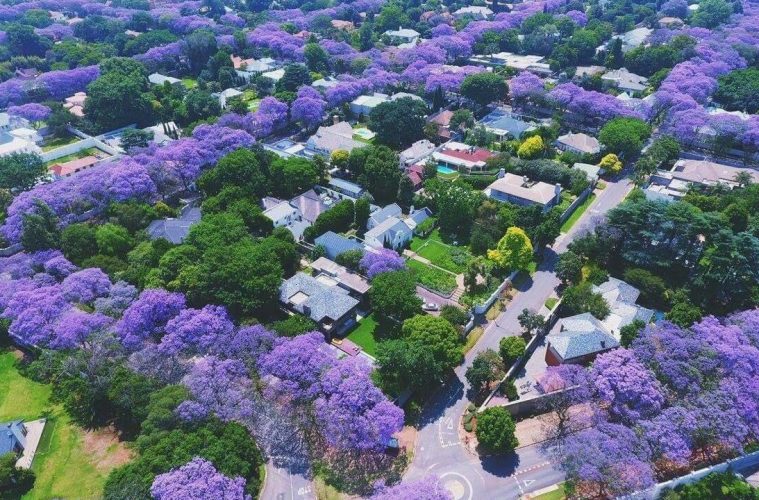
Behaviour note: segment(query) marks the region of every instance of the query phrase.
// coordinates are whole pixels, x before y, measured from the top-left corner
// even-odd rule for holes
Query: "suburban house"
[[[384,222],[389,218],[394,217],[399,219],[403,216],[401,207],[395,203],[393,203],[375,211],[371,214],[367,222],[367,229],[372,229]]]
[[[153,73],[148,76],[149,82],[153,85],[163,85],[168,82],[170,85],[180,84],[181,80],[177,78],[165,75],[158,73]]]
[[[634,321],[639,320],[645,323],[650,323],[655,311],[635,304],[641,292],[636,288],[621,280],[612,277],[605,282],[597,286],[592,287],[593,292],[602,295],[609,306],[610,310],[610,315],[601,322],[608,332],[618,340],[621,338],[620,330]]]
[[[440,167],[444,167],[466,173],[470,173],[473,171],[481,171],[485,168],[487,160],[496,156],[494,153],[484,148],[477,147],[457,142],[449,142],[440,150],[433,152],[432,157]]]
[[[578,163],[580,162],[574,164],[572,168],[579,170],[585,173],[587,179],[594,185],[598,180],[600,176],[603,172],[603,170],[600,166],[584,163]]]
[[[587,66],[578,66],[575,71],[574,78],[577,79],[589,78],[603,73],[607,70],[604,66],[594,65]]]
[[[420,38],[420,33],[412,29],[399,27],[399,30],[389,30],[383,33],[383,38],[386,36],[390,44],[403,48],[409,48],[414,46]]]
[[[338,286],[346,290],[349,294],[360,302],[365,302],[368,292],[371,287],[367,279],[360,275],[351,271],[346,268],[327,258],[320,257],[311,263],[311,268],[313,271],[313,276],[322,282]]]
[[[397,217],[389,217],[382,222],[375,226],[364,234],[364,240],[367,245],[374,248],[380,248],[387,247],[395,249],[399,249],[403,247],[410,241],[413,236],[413,230],[404,221]]]
[[[658,23],[661,28],[678,29],[684,26],[684,22],[681,18],[677,17],[670,16],[666,16],[659,19]]]
[[[364,245],[354,239],[351,239],[331,231],[329,231],[315,238],[314,245],[322,247],[325,252],[325,256],[329,259],[334,261],[340,254],[350,251],[359,250],[364,252]]]
[[[430,156],[435,151],[436,146],[427,139],[423,139],[413,143],[410,147],[401,152],[399,156],[400,163],[400,167],[405,170],[412,165],[422,161]]]
[[[417,191],[423,187],[424,177],[424,166],[420,164],[414,164],[407,168],[406,174],[411,181],[413,186],[414,191]]]
[[[87,156],[66,162],[53,164],[48,168],[54,179],[58,179],[70,176],[81,171],[91,168],[100,161],[97,157],[89,155]]]
[[[404,221],[408,225],[412,231],[416,230],[417,226],[432,216],[432,212],[429,208],[425,207],[415,210],[413,206],[411,206],[409,214]]]
[[[26,446],[27,429],[22,420],[17,420],[0,424],[0,455],[4,455],[8,453],[12,453],[16,455],[22,454]]]
[[[321,126],[317,129],[316,133],[309,138],[306,144],[306,148],[317,154],[321,154],[329,157],[333,151],[342,150],[349,152],[356,148],[365,147],[364,143],[358,141],[353,138],[354,133],[351,125],[347,122],[341,122],[328,126]]]
[[[290,230],[296,241],[300,240],[306,228],[310,226],[310,223],[304,220],[302,215],[299,210],[292,205],[289,201],[281,201],[263,212],[263,215],[270,219],[275,227],[285,227]]]
[[[271,80],[275,83],[282,79],[284,77],[285,71],[283,68],[279,68],[261,73],[261,76],[265,77]]]
[[[759,182],[759,172],[753,169],[737,167],[705,160],[679,159],[669,171],[659,170],[649,178],[649,185],[643,190],[647,198],[668,201],[672,201],[683,197],[692,185],[711,186],[721,184],[731,188],[738,186],[736,176],[740,173],[748,174],[754,183]]]
[[[452,138],[452,132],[450,129],[450,121],[453,115],[453,111],[444,109],[428,117],[427,122],[437,125],[437,130],[438,140],[447,141]]]
[[[557,366],[563,364],[587,364],[593,361],[597,355],[620,346],[616,338],[609,334],[602,323],[590,313],[585,313],[559,320],[546,338],[547,344],[545,359],[547,366]]]
[[[355,183],[339,178],[331,178],[328,182],[328,187],[334,191],[342,195],[347,196],[353,199],[358,199],[367,193],[363,187]]]
[[[507,138],[517,139],[521,139],[524,133],[537,129],[534,123],[527,122],[514,115],[509,111],[502,108],[496,108],[477,123],[484,126],[487,131],[495,135],[498,139],[502,141]]]
[[[601,76],[601,80],[606,84],[617,88],[620,90],[631,93],[642,92],[648,87],[648,78],[632,73],[625,68],[621,68],[607,72]]]
[[[326,336],[328,341],[352,327],[356,322],[356,311],[359,301],[351,296],[347,289],[337,286],[336,282],[312,276],[299,272],[283,282],[280,288],[280,301],[286,308],[304,315],[312,319]]]
[[[424,102],[422,98],[414,94],[403,92],[401,92],[391,95],[375,92],[370,95],[362,95],[353,100],[350,104],[351,112],[356,116],[368,116],[373,109],[383,103],[397,100],[406,97]]]
[[[487,196],[498,201],[511,203],[522,206],[539,205],[546,211],[560,202],[562,189],[559,184],[554,185],[540,181],[532,181],[528,177],[507,173],[503,174],[499,173],[499,178],[489,185],[484,191]]]
[[[625,53],[643,44],[649,36],[653,33],[652,29],[645,27],[639,27],[624,33],[612,36],[611,40],[607,41],[595,49],[597,53],[604,50],[607,50],[613,40],[620,39],[622,43],[622,52]]]
[[[167,218],[152,221],[146,229],[149,237],[152,240],[163,238],[174,244],[178,244],[182,243],[189,233],[191,227],[201,220],[201,208],[187,205],[178,218]]]
[[[350,21],[340,20],[331,20],[331,26],[337,30],[350,31],[354,31],[355,27],[354,23]]]
[[[220,106],[224,110],[227,106],[228,100],[234,97],[240,96],[244,93],[234,88],[229,88],[217,93],[211,94],[218,98]]]
[[[459,9],[454,12],[453,15],[457,19],[465,17],[470,17],[476,20],[485,20],[489,19],[493,16],[493,12],[490,8],[483,6],[467,6]]]
[[[43,150],[37,145],[43,140],[37,131],[28,127],[28,122],[22,118],[16,117],[12,117],[4,112],[0,114],[0,156],[9,155],[15,153],[32,153],[41,154]]]
[[[0,455],[11,453],[18,457],[15,463],[16,467],[27,469],[31,468],[46,423],[46,419],[43,418],[31,421],[16,420],[4,423],[0,423]]]
[[[271,58],[251,59],[245,59],[235,56],[230,56],[236,73],[239,76],[247,81],[259,74],[275,70],[277,68],[277,64],[275,60]]]
[[[538,55],[521,55],[508,52],[501,52],[496,54],[486,55],[477,55],[470,58],[469,61],[475,64],[483,65],[493,67],[507,67],[519,71],[528,71],[543,76],[549,76],[553,74],[549,64],[545,62],[545,57]]]
[[[311,86],[318,89],[325,90],[332,87],[336,86],[340,81],[335,78],[330,76],[326,76],[328,77],[321,78],[312,82]]]
[[[561,150],[579,154],[598,154],[601,150],[601,146],[598,139],[583,133],[573,133],[571,132],[558,137],[556,141],[556,147]]]
[[[63,106],[66,109],[72,114],[78,117],[84,117],[84,104],[87,96],[85,92],[78,92],[73,95],[65,98]]]

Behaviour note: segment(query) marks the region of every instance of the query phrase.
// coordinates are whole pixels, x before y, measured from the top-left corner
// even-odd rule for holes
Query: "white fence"
[[[498,298],[507,287],[511,286],[512,282],[518,274],[518,271],[515,271],[505,279],[486,301],[480,304],[472,306],[472,310],[473,314],[478,315],[484,314],[492,305]]]

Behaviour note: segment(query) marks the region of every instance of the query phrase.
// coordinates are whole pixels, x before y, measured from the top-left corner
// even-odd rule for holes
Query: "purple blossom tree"
[[[292,119],[299,123],[306,129],[313,129],[322,122],[326,108],[326,103],[319,92],[308,86],[305,86],[298,90],[298,96],[293,102],[291,106],[291,115]]]
[[[274,333],[268,330],[261,325],[254,325],[236,329],[233,333],[226,337],[224,341],[216,343],[210,347],[210,353],[215,355],[223,359],[237,359],[242,361],[249,367],[254,368],[260,357],[272,350],[276,337]]]
[[[378,488],[376,492],[372,495],[371,500],[453,500],[453,496],[442,484],[439,478],[435,476],[427,476],[422,479],[415,481],[407,481],[397,485],[389,487],[385,486]]]
[[[54,324],[55,335],[50,341],[48,346],[53,349],[71,349],[85,346],[88,341],[94,333],[102,331],[113,322],[113,319],[98,313],[91,314],[78,309],[72,308],[60,316]]]
[[[616,349],[596,357],[592,370],[595,388],[599,399],[609,405],[609,411],[616,419],[620,419],[625,422],[634,422],[638,420],[656,415],[662,408],[665,402],[665,398],[661,387],[658,381],[646,367],[636,359],[633,352],[626,349]]]
[[[251,398],[252,384],[245,366],[242,362],[235,360],[221,360],[213,356],[209,356],[196,361],[183,381],[184,385],[188,387],[194,399],[194,403],[201,405],[210,414],[214,414],[223,421],[239,420],[250,417],[253,411],[253,404]]]
[[[405,269],[405,261],[398,253],[391,249],[381,249],[377,251],[366,251],[360,262],[360,267],[370,280],[380,273],[395,271]]]
[[[112,285],[108,296],[95,299],[94,303],[94,307],[97,312],[116,318],[120,317],[138,295],[138,291],[136,287],[123,281],[119,281]]]
[[[338,362],[321,376],[321,393],[314,403],[315,412],[324,436],[330,444],[344,449],[357,450],[383,450],[393,435],[402,429],[403,423],[403,411],[388,400],[384,395],[372,382],[370,376],[371,370],[366,362],[358,358],[351,358]]]
[[[177,469],[173,469],[169,472],[156,476],[151,487],[151,494],[155,500],[199,500],[212,498],[222,500],[250,500],[250,496],[245,493],[245,480],[241,477],[229,478],[218,472],[212,463],[201,458],[195,457],[185,465]]]
[[[51,109],[47,106],[35,103],[29,103],[18,106],[10,106],[7,111],[9,115],[17,116],[25,119],[35,124],[35,125],[49,117],[51,113]]]
[[[98,268],[88,268],[73,273],[67,276],[61,284],[64,296],[69,302],[83,303],[86,304],[92,303],[96,298],[108,295],[111,285],[109,277],[102,271]]]
[[[3,317],[12,320],[9,329],[9,335],[19,344],[25,346],[46,346],[55,336],[54,325],[59,316],[71,307],[64,296],[61,286],[57,285],[31,287],[26,290],[20,290],[11,297],[2,315]],[[32,286],[34,282],[29,282]]]
[[[175,355],[181,352],[186,354],[205,353],[215,345],[227,343],[234,330],[234,326],[223,306],[208,305],[200,309],[184,309],[176,316],[167,322],[165,328],[165,333],[159,345],[159,349],[163,354]]]
[[[145,340],[151,337],[158,337],[162,336],[166,323],[178,314],[185,306],[185,298],[182,294],[169,292],[161,289],[147,289],[142,292],[138,298],[124,312],[123,316],[115,326],[115,330],[125,347],[132,350],[140,348]]]

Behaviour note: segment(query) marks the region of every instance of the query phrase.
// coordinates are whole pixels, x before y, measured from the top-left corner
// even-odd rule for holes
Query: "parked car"
[[[440,308],[438,304],[432,303],[425,303],[422,305],[422,309],[426,311],[439,311]]]

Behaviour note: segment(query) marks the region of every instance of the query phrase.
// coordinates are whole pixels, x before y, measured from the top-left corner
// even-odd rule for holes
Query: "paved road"
[[[455,370],[455,374],[447,384],[439,390],[423,413],[414,458],[406,478],[413,480],[430,473],[436,474],[452,492],[456,500],[466,500],[486,498],[511,499],[563,480],[563,474],[554,468],[537,445],[527,446],[506,457],[479,458],[469,453],[459,440],[458,423],[469,402],[465,392],[469,389],[464,374],[478,353],[488,348],[496,349],[502,337],[521,333],[517,318],[524,307],[537,312],[560,282],[553,272],[559,253],[563,252],[573,239],[591,229],[606,212],[620,203],[632,188],[630,181],[625,177],[617,182],[610,182],[571,230],[556,241],[533,276],[519,287],[520,291],[497,319],[489,324],[479,342],[467,355],[464,363]]]
[[[295,472],[291,473],[287,468],[275,466],[270,460],[266,465],[266,479],[262,493],[260,498],[267,500],[315,500],[316,498],[311,481],[304,473]]]

